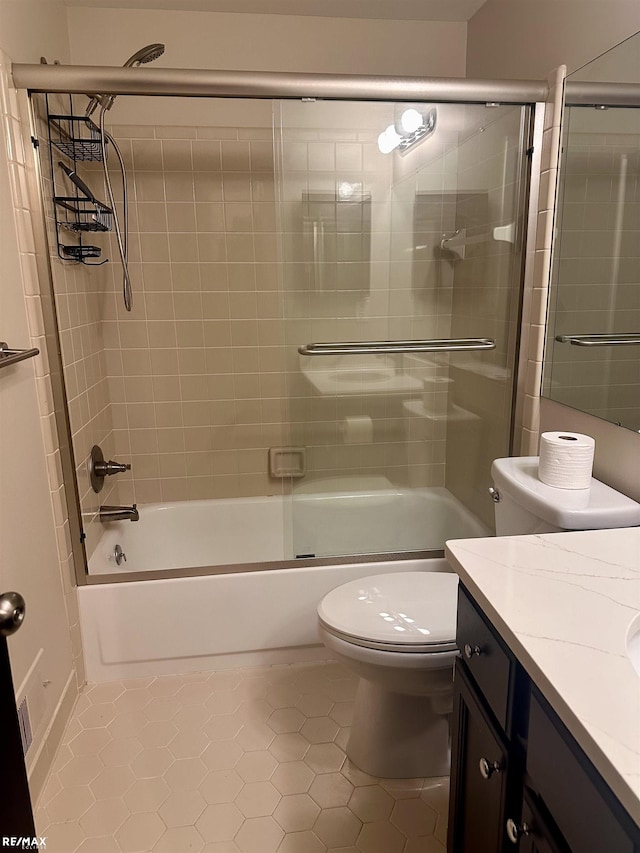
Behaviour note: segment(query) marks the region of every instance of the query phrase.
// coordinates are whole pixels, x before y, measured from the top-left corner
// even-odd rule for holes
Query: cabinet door
[[[522,812],[522,820],[517,826],[519,832],[524,831],[518,840],[514,840],[516,836],[515,833],[510,839],[514,845],[513,850],[517,849],[519,853],[570,853],[569,849],[557,832],[543,817],[534,804],[533,799],[525,789]],[[507,837],[511,834],[507,828]]]
[[[470,684],[463,664],[456,664],[454,691],[454,712],[452,742],[452,762],[448,849],[449,853],[497,853],[504,848],[504,820],[507,762],[507,749],[503,737],[495,727],[481,699]]]

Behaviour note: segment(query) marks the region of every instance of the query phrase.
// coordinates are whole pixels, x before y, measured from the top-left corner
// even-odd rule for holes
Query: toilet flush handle
[[[497,488],[492,487],[488,487],[488,492],[492,499],[495,504],[501,501],[501,496]]]

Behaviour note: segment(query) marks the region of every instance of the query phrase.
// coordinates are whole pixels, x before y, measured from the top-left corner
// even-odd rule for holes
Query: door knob
[[[22,596],[16,592],[8,592],[0,595],[0,636],[9,636],[16,632],[21,626],[25,616],[26,605]]]

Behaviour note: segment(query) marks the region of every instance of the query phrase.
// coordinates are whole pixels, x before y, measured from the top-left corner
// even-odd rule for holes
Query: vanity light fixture
[[[433,107],[424,115],[414,108],[408,108],[404,110],[397,124],[390,124],[378,137],[378,147],[381,153],[387,154],[397,149],[403,155],[415,145],[429,137],[435,132],[437,116],[437,109]]]

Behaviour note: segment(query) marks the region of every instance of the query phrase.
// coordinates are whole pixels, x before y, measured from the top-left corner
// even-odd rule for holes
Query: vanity
[[[460,577],[457,642],[462,655],[456,664],[453,724],[448,853],[494,853],[515,850],[542,853],[638,853],[640,849],[640,677],[632,665],[634,620],[640,611],[640,528],[621,529],[449,541],[445,555]]]

